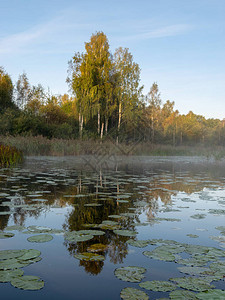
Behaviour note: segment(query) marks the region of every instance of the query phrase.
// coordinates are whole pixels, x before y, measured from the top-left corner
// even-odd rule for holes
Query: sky
[[[0,0],[0,64],[11,77],[15,84],[17,77],[25,71],[32,85],[42,84],[45,88],[49,88],[53,94],[61,94],[68,93],[68,86],[66,82],[68,62],[76,51],[84,52],[84,43],[89,41],[92,34],[102,30],[107,35],[112,53],[119,47],[127,47],[133,56],[133,60],[141,67],[141,82],[144,86],[144,94],[148,93],[152,84],[157,82],[163,103],[169,100],[175,102],[175,108],[182,114],[186,114],[190,111],[203,115],[207,118],[225,119],[225,0],[119,0],[81,0]]]

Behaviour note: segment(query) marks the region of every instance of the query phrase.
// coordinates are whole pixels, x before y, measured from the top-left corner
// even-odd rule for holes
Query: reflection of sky
[[[218,216],[208,213],[209,209],[224,209],[224,205],[217,202],[224,199],[225,190],[223,180],[218,179],[218,173],[214,173],[213,169],[207,166],[197,167],[194,163],[192,168],[183,172],[181,163],[178,169],[166,166],[165,161],[160,163],[160,171],[158,166],[153,167],[145,165],[146,172],[135,167],[132,172],[126,172],[122,170],[118,173],[109,172],[105,181],[103,172],[103,182],[109,181],[104,188],[98,187],[105,192],[117,192],[117,186],[113,183],[122,182],[120,186],[121,194],[125,192],[134,193],[128,203],[119,203],[114,214],[133,211],[128,208],[145,202],[145,206],[138,209],[140,222],[148,222],[147,213],[153,207],[152,213],[158,218],[174,218],[181,219],[181,222],[162,221],[158,224],[143,226],[136,226],[135,230],[138,231],[137,239],[169,239],[184,243],[205,245],[219,247],[218,242],[211,240],[208,236],[221,234],[214,227],[224,225],[224,215]],[[30,243],[26,240],[32,234],[16,233],[15,237],[1,241],[1,250],[6,249],[32,248],[41,250],[42,261],[25,268],[25,274],[41,276],[46,283],[45,288],[36,294],[31,291],[32,299],[47,299],[51,297],[55,299],[70,298],[75,295],[79,299],[92,299],[94,294],[99,299],[117,299],[121,289],[128,286],[128,284],[117,279],[113,274],[115,268],[130,265],[144,266],[148,269],[146,275],[146,280],[167,280],[171,277],[181,276],[177,269],[177,263],[158,261],[147,258],[141,253],[145,250],[151,250],[155,247],[150,245],[143,249],[128,246],[128,254],[124,255],[123,263],[113,263],[109,253],[116,256],[126,243],[128,238],[119,237],[115,239],[115,235],[110,231],[103,238],[109,237],[110,246],[117,246],[117,242],[121,242],[121,248],[110,249],[106,255],[103,267],[97,276],[90,273],[91,268],[87,268],[72,256],[69,246],[65,243],[63,235],[55,235],[51,242],[40,244]],[[24,226],[35,225],[61,229],[63,224],[68,225],[71,220],[76,223],[76,217],[80,217],[79,213],[84,215],[96,211],[103,212],[95,222],[100,223],[104,220],[109,219],[103,208],[107,208],[111,201],[116,202],[115,198],[109,201],[101,201],[102,206],[93,210],[89,208],[82,209],[82,202],[94,202],[92,197],[71,198],[64,195],[74,195],[81,192],[77,190],[77,182],[80,182],[80,177],[85,183],[82,193],[94,192],[96,181],[100,182],[97,174],[88,173],[88,180],[84,173],[79,177],[79,169],[74,173],[72,169],[66,173],[64,168],[53,168],[60,160],[53,161],[48,173],[52,175],[49,181],[53,183],[53,190],[51,194],[47,194],[42,198],[48,198],[47,209],[43,209],[38,216],[30,214],[25,215]],[[0,285],[3,295],[7,293],[13,297],[19,292],[8,285]],[[27,193],[32,194],[36,191],[51,190],[51,186],[39,185],[36,190],[34,179],[32,175],[32,189]],[[9,182],[6,187],[2,181],[0,186],[5,188],[4,192],[11,192],[10,185],[16,185]],[[206,218],[197,220],[190,217],[195,214],[206,214]],[[165,294],[151,292],[152,299],[165,296]],[[86,252],[85,244],[79,244],[78,248],[71,246],[72,250],[76,251],[83,248]],[[181,210],[177,212],[162,212],[167,207]],[[57,180],[60,182],[64,173],[65,185],[56,185]],[[197,234],[199,238],[190,238],[186,234]],[[125,226],[131,229],[128,219],[124,221]],[[8,225],[13,225],[13,219],[10,215]],[[73,199],[79,206],[72,207]],[[218,169],[220,178],[224,171]],[[74,179],[72,183],[68,184],[70,177]],[[201,170],[196,177],[196,168]],[[46,159],[46,165],[52,159]],[[138,288],[134,283],[129,285]],[[29,168],[29,160],[25,168]],[[63,205],[57,208],[55,204]],[[204,228],[208,231],[200,231]],[[114,238],[114,244],[110,243]],[[21,293],[26,300],[25,294]],[[196,202],[185,202],[191,200]],[[30,174],[35,173],[34,169]],[[57,172],[60,174],[58,179]]]

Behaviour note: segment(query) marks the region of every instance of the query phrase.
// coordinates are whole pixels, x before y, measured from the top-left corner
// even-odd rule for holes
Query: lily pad
[[[139,240],[135,241],[131,239],[127,241],[128,244],[135,247],[143,248],[149,245],[149,240]]]
[[[25,253],[17,259],[20,261],[24,261],[34,259],[40,256],[41,254],[42,253],[38,250],[34,249],[28,249],[30,250],[25,250],[24,249]]]
[[[100,235],[104,235],[105,233],[104,231],[98,230],[81,230],[77,231],[77,234],[84,234],[96,236]]]
[[[164,251],[157,251],[159,252],[152,250],[154,251],[144,251],[143,254],[148,257],[153,259],[165,261],[175,261],[176,257],[172,254],[170,252]]]
[[[148,290],[151,290],[157,292],[157,291],[161,292],[165,292],[172,291],[176,289],[176,285],[170,282],[166,281],[159,281],[156,280],[152,281],[146,281],[139,284],[139,286]]]
[[[51,231],[52,229],[48,227],[41,226],[37,226],[31,225],[33,226],[30,226],[26,229],[29,229],[27,230],[33,233],[47,233]]]
[[[14,258],[17,258],[23,255],[24,254],[26,250],[1,250],[0,253],[0,260],[10,259]]]
[[[207,274],[207,272],[210,272],[210,268],[200,267],[195,267],[189,266],[191,267],[178,267],[178,270],[183,273],[191,275],[196,275]]]
[[[197,299],[205,299],[214,300],[225,299],[225,291],[220,289],[215,289],[211,290],[199,293],[196,295]]]
[[[15,234],[13,233],[0,231],[0,239],[5,239],[13,237]]]
[[[134,236],[132,237],[136,236],[137,232],[129,230],[114,230],[113,232],[118,235],[131,237]]]
[[[90,240],[95,236],[88,233],[85,233],[77,231],[73,231],[71,232],[66,232],[64,236],[66,240],[68,240],[70,242],[81,242]]]
[[[187,236],[189,236],[191,238],[198,238],[200,236],[193,234],[187,234]]]
[[[20,269],[16,269],[14,270],[8,270],[0,271],[0,282],[7,282],[11,281],[14,277],[22,276],[24,272],[24,271]]]
[[[170,295],[170,299],[177,300],[197,300],[196,294],[190,291],[184,290],[174,290],[176,291],[172,291],[169,295]]]
[[[44,281],[40,280],[40,278],[36,276],[20,276],[22,277],[13,278],[11,281],[11,283],[14,287],[25,290],[39,290],[44,287]]]
[[[94,253],[85,252],[78,254],[74,254],[74,257],[80,260],[89,261],[104,261],[105,257],[101,255],[96,254]]]
[[[203,219],[207,216],[204,214],[196,214],[189,217],[192,217],[190,218],[197,219]]]
[[[122,299],[129,300],[148,300],[149,298],[149,296],[147,294],[140,290],[133,288],[129,288],[130,287],[126,288],[123,288],[125,289],[121,290],[120,296]]]
[[[16,259],[17,258],[11,258],[13,259],[9,259],[0,261],[0,270],[11,270],[21,268],[26,266],[30,264],[30,262],[29,261],[23,262],[25,261],[21,261],[21,262]]]
[[[132,282],[140,282],[144,277],[143,273],[147,272],[146,271],[146,269],[142,267],[130,266],[126,267],[117,268],[114,273],[117,278],[123,280],[123,281]]]
[[[25,229],[25,227],[20,225],[11,225],[13,226],[9,226],[4,229],[7,231],[16,230],[21,231]]]
[[[29,242],[42,243],[51,241],[53,238],[53,236],[52,235],[42,234],[40,235],[32,236],[27,239]]]
[[[202,278],[190,277],[181,277],[177,278],[172,278],[169,280],[176,282],[179,287],[189,290],[196,291],[205,291],[214,288],[214,286],[209,284],[209,283]]]

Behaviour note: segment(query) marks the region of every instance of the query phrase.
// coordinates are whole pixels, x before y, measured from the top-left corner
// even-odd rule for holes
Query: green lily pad
[[[123,217],[120,215],[109,215],[108,217],[117,219],[121,219]]]
[[[209,209],[209,211],[207,211],[211,214],[220,215],[225,215],[225,210],[223,209]]]
[[[83,232],[81,231],[82,232],[76,231],[66,232],[64,235],[65,239],[69,241],[70,242],[81,242],[90,240],[95,236],[93,235],[92,235],[86,232],[87,233],[83,233],[85,230]]]
[[[149,245],[149,240],[139,240],[135,241],[131,239],[127,241],[128,244],[135,247],[143,248]]]
[[[80,230],[76,232],[79,234],[84,234],[96,236],[103,235],[106,233],[104,231],[96,230]]]
[[[200,267],[195,267],[189,266],[191,267],[178,267],[178,270],[183,273],[191,275],[194,275],[207,274],[207,272],[210,272],[210,268]]]
[[[47,233],[51,231],[52,229],[48,227],[41,226],[37,226],[31,225],[33,226],[30,226],[26,229],[29,229],[27,230],[33,233]]]
[[[176,282],[177,286],[178,286],[185,289],[195,291],[200,291],[200,292],[208,290],[214,288],[214,286],[209,284],[209,283],[202,278],[190,277],[180,277],[178,278],[172,278],[169,280]]]
[[[158,252],[153,250],[154,251],[144,251],[143,254],[144,255],[150,258],[158,260],[167,261],[175,261],[176,257],[172,254],[171,253],[166,251],[162,251]]]
[[[24,254],[26,250],[1,250],[0,253],[0,260],[10,259],[13,258],[17,258],[23,255]]]
[[[126,267],[117,268],[114,273],[117,278],[123,280],[123,281],[132,282],[140,282],[144,277],[143,273],[147,272],[146,271],[146,269],[142,267],[130,266]]]
[[[104,261],[105,257],[101,255],[96,254],[94,253],[85,252],[78,254],[74,254],[74,257],[80,260],[89,261]]]
[[[25,250],[24,249],[25,253],[17,259],[20,261],[23,261],[24,259],[24,261],[33,259],[38,257],[42,254],[41,253],[39,250],[33,249],[28,249],[30,250]]]
[[[14,277],[22,276],[24,272],[24,271],[20,269],[16,269],[14,270],[8,270],[0,271],[0,282],[7,282],[11,281]]]
[[[118,225],[118,222],[109,220],[106,220],[102,221],[102,224],[106,225],[110,225],[115,226],[113,225]]]
[[[176,289],[176,285],[170,282],[166,281],[159,281],[156,280],[152,281],[146,281],[139,284],[139,286],[148,290],[151,290],[157,292],[157,291],[161,292],[165,292],[172,291]]]
[[[133,288],[128,288],[130,287],[126,288],[125,288],[121,290],[120,296],[122,299],[129,300],[148,300],[149,298],[149,296],[147,294],[140,290]]]
[[[0,231],[0,239],[4,239],[13,237],[15,234],[13,233]]]
[[[191,238],[198,238],[200,236],[193,234],[187,234],[187,236],[189,236]]]
[[[42,234],[40,235],[32,236],[27,239],[29,242],[42,243],[51,241],[53,238],[53,236],[52,235]]]
[[[196,295],[197,299],[205,299],[214,300],[225,299],[225,291],[220,289],[215,289],[211,290],[199,293]]]
[[[22,277],[13,278],[11,281],[11,283],[14,287],[25,290],[39,290],[44,287],[44,281],[40,280],[40,278],[36,276],[20,276]]]
[[[189,217],[192,217],[190,218],[197,219],[203,219],[207,216],[204,214],[196,214]]]
[[[131,237],[134,236],[132,237],[136,236],[137,232],[129,230],[114,230],[113,232],[118,235]]]
[[[173,291],[169,294],[170,298],[170,299],[175,300],[197,300],[196,294],[190,291],[184,290],[177,290]]]
[[[25,227],[20,225],[11,225],[13,226],[9,226],[4,229],[7,231],[16,230],[21,231],[25,229]]]
[[[8,259],[0,261],[0,270],[11,270],[21,268],[26,266],[30,264],[30,262],[29,261],[23,262],[25,261],[21,261],[21,262],[16,259],[17,258],[11,258],[13,259]]]

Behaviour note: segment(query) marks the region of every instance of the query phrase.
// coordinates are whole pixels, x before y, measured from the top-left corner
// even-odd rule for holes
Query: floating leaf
[[[101,255],[96,254],[94,253],[85,252],[78,254],[74,254],[74,257],[80,260],[89,261],[104,261],[105,257]]]
[[[26,250],[1,250],[0,253],[0,260],[10,259],[14,258],[17,258],[23,255],[24,254]]]
[[[121,290],[120,296],[122,299],[129,300],[148,300],[149,298],[149,296],[147,294],[140,290],[133,288],[129,288],[130,287],[126,288],[123,288],[125,289]]]
[[[0,231],[0,239],[4,239],[13,237],[15,234],[13,233]]]
[[[0,282],[7,282],[11,281],[14,277],[22,276],[24,272],[24,271],[20,269],[16,269],[14,270],[8,270],[0,271]]]
[[[7,231],[16,230],[21,231],[25,229],[25,227],[20,225],[11,225],[13,226],[9,226],[4,229]]]
[[[0,261],[0,270],[8,270],[12,269],[10,270],[21,268],[30,264],[29,260],[28,262],[23,262],[25,261],[20,262],[15,258],[11,258],[13,259],[8,259]]]
[[[204,214],[196,214],[189,217],[192,217],[190,218],[197,219],[203,219],[207,216]]]
[[[144,277],[143,273],[147,272],[146,271],[146,269],[142,267],[130,266],[126,267],[117,268],[114,273],[117,278],[123,280],[123,281],[132,282],[140,282]]]
[[[29,229],[27,230],[33,233],[47,233],[51,231],[52,229],[48,227],[41,226],[37,226],[31,225],[33,226],[30,226],[26,229]]]
[[[77,234],[84,234],[96,236],[100,235],[104,235],[105,233],[104,231],[96,230],[81,230],[77,231]]]
[[[24,249],[25,253],[17,259],[20,261],[25,260],[23,261],[30,260],[36,258],[41,255],[41,252],[39,250],[33,249],[28,249],[30,250],[25,250]]]
[[[211,271],[210,270],[209,268],[199,267],[194,267],[190,266],[192,267],[178,267],[178,270],[183,273],[191,275],[195,275],[206,274],[206,273]]]
[[[174,255],[169,252],[165,251],[161,251],[159,252],[152,250],[154,251],[144,251],[143,254],[148,257],[154,259],[165,261],[173,261],[177,258]]]
[[[214,288],[214,286],[212,286],[202,278],[190,277],[181,277],[177,278],[172,278],[169,280],[176,282],[179,287],[190,290],[195,291],[206,291],[206,290]]]
[[[152,281],[146,281],[139,284],[139,286],[148,290],[151,290],[157,292],[157,291],[161,292],[165,292],[172,291],[176,289],[176,285],[170,282],[166,281],[159,281],[156,280]]]
[[[13,278],[11,281],[11,283],[14,287],[25,290],[38,290],[44,287],[44,281],[40,280],[40,278],[36,276],[20,276],[22,277]]]
[[[136,236],[137,232],[129,230],[114,230],[113,232],[118,235],[131,237],[132,236]]]
[[[205,299],[214,300],[225,299],[225,291],[218,289],[215,289],[211,290],[203,292],[196,294],[197,299]]]
[[[89,231],[88,229],[86,233],[82,233],[85,232],[85,230],[80,232],[78,231],[76,231],[66,232],[64,236],[66,240],[68,240],[70,242],[81,242],[90,240],[95,236],[90,234],[89,235]]]
[[[128,244],[135,247],[143,248],[147,246],[148,244],[149,246],[149,240],[139,240],[135,241],[131,239],[127,241]]]
[[[199,299],[195,296],[198,295],[190,291],[184,290],[174,290],[176,291],[172,291],[169,295],[170,295],[170,299],[177,300],[196,300]]]
[[[193,234],[187,234],[187,236],[189,236],[191,238],[198,238],[200,236]]]
[[[27,239],[30,242],[42,243],[51,241],[53,238],[53,236],[52,235],[42,234],[40,235],[32,236]]]

